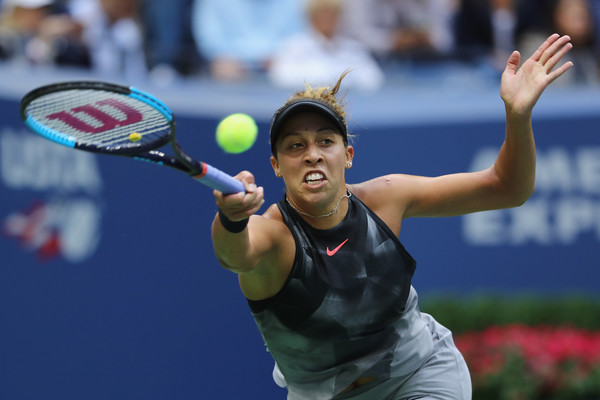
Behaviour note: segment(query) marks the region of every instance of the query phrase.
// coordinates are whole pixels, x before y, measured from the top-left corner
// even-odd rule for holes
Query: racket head
[[[151,95],[134,88],[99,81],[72,81],[51,84],[32,90],[21,99],[20,113],[24,123],[35,132],[48,139],[66,146],[93,152],[126,155],[133,155],[161,147],[172,139],[175,131],[175,121],[172,111],[163,103]]]

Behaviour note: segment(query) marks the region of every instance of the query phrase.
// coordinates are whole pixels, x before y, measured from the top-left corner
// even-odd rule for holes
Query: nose
[[[314,143],[310,143],[312,144],[307,145],[306,150],[304,154],[304,162],[310,165],[314,165],[317,164],[323,160],[323,158],[319,149]]]

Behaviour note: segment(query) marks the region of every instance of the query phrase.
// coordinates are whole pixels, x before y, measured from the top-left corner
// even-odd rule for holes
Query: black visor
[[[294,101],[289,104],[282,107],[276,111],[273,117],[270,130],[270,143],[273,156],[276,153],[275,148],[281,127],[288,118],[300,112],[317,112],[331,119],[335,124],[343,138],[345,144],[348,144],[347,135],[347,128],[344,118],[339,115],[327,105],[317,100],[306,99]]]

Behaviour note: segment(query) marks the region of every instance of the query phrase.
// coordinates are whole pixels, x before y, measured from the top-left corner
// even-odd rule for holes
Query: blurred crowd
[[[296,88],[306,82],[330,82],[346,69],[354,69],[347,79],[355,86],[367,90],[378,90],[400,65],[414,68],[447,64],[483,67],[498,72],[502,70],[510,51],[517,49],[528,55],[548,35],[555,32],[570,35],[575,46],[570,57],[575,63],[575,68],[564,81],[568,83],[595,84],[600,81],[600,0],[167,0],[0,0],[0,61],[17,65],[42,65],[86,68],[100,75],[150,79],[159,84],[167,85],[175,79],[202,76],[224,81],[236,82],[261,77],[278,86]]]

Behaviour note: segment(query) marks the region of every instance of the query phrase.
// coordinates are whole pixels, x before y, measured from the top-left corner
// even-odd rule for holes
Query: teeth
[[[307,182],[316,181],[322,180],[324,177],[322,174],[318,173],[312,173],[307,176],[306,179]]]

